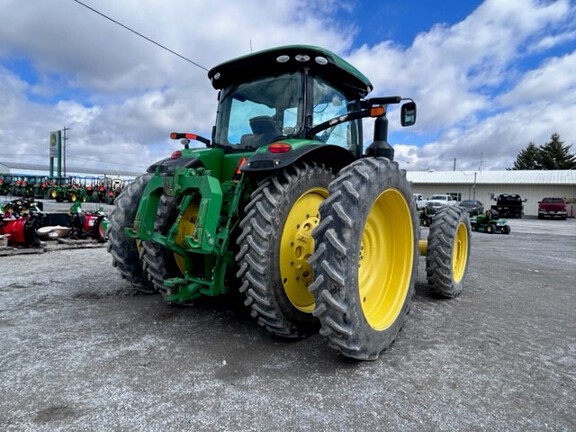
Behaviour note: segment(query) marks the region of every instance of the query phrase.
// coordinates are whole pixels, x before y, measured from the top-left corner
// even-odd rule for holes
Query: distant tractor
[[[86,211],[82,209],[81,202],[79,201],[74,203],[68,212],[70,219],[68,224],[71,229],[69,234],[72,239],[84,239],[91,238],[96,240],[99,242],[104,242],[107,240],[106,235],[106,231],[108,224],[107,213],[101,208],[96,211]]]
[[[468,212],[455,205],[437,210],[431,223],[427,240],[420,240],[419,221],[410,185],[404,172],[394,160],[394,150],[388,143],[387,107],[401,103],[400,124],[408,127],[416,122],[416,103],[399,96],[364,98],[373,88],[369,80],[346,61],[325,49],[309,46],[286,46],[250,54],[214,67],[207,73],[214,88],[219,91],[217,116],[211,139],[192,133],[172,133],[171,138],[180,140],[184,147],[154,165],[124,189],[110,215],[109,251],[120,274],[142,292],[160,292],[168,303],[186,303],[204,296],[216,296],[238,290],[260,325],[273,334],[287,338],[301,338],[318,331],[343,355],[358,359],[375,359],[394,341],[402,327],[414,293],[419,253],[427,254],[426,265],[428,283],[433,292],[446,298],[460,295],[469,263],[470,231]],[[374,118],[374,141],[363,150],[363,118]],[[202,143],[207,148],[189,148],[192,140]]]

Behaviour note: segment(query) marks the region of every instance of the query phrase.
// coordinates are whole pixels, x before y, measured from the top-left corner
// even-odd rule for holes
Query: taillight
[[[287,143],[280,142],[278,143],[274,143],[268,146],[268,151],[272,153],[286,153],[292,150],[291,145]]]

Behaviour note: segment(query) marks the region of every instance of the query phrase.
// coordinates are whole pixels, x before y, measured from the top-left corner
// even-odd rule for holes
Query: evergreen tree
[[[576,155],[570,153],[571,145],[566,146],[560,138],[559,134],[555,133],[551,135],[551,141],[539,147],[538,147],[531,141],[526,148],[521,150],[517,157],[512,170],[563,170],[576,169]]]
[[[541,169],[539,161],[539,150],[537,146],[532,142],[526,147],[526,148],[520,151],[514,164],[513,170],[536,170]]]
[[[551,137],[551,141],[540,147],[539,152],[539,161],[543,169],[548,170],[576,169],[576,156],[569,153],[571,145],[567,146],[564,145],[564,141],[561,141],[559,135],[555,133]]]

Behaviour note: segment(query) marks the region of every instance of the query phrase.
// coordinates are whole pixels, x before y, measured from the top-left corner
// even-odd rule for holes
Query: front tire
[[[374,360],[394,342],[404,323],[414,291],[418,260],[419,223],[411,190],[404,171],[400,170],[397,163],[384,158],[365,158],[357,161],[345,168],[330,186],[328,199],[320,206],[321,222],[312,235],[317,243],[316,251],[310,260],[314,270],[315,280],[310,287],[316,302],[315,316],[319,318],[322,326],[319,333],[328,338],[330,346],[338,350],[345,356],[363,360]]]
[[[319,222],[318,207],[328,195],[328,186],[334,177],[330,169],[313,164],[300,163],[286,169],[266,180],[251,194],[251,200],[246,207],[245,215],[240,224],[242,231],[237,241],[240,248],[236,258],[239,268],[237,275],[241,280],[240,292],[246,295],[246,305],[251,307],[251,315],[258,319],[259,324],[275,335],[288,338],[301,338],[316,332],[319,326],[318,321],[312,314],[314,307],[314,298],[307,289],[312,280],[312,270],[307,260],[314,250],[314,241],[311,235],[312,230]]]
[[[152,284],[150,284],[144,274],[141,261],[139,255],[139,245],[137,241],[126,234],[123,229],[133,226],[141,197],[146,186],[151,176],[149,173],[136,178],[123,192],[118,198],[115,206],[109,216],[109,227],[107,233],[109,242],[108,251],[113,256],[113,264],[120,272],[122,277],[131,283],[135,289],[143,293],[152,293],[156,292]]]
[[[466,275],[469,262],[471,230],[468,213],[459,207],[452,206],[444,208],[437,214],[431,225],[428,240],[426,263],[427,280],[431,291],[440,296],[447,298],[454,298],[461,294],[463,287],[463,281]],[[485,232],[492,232],[488,229],[493,225],[488,225]]]

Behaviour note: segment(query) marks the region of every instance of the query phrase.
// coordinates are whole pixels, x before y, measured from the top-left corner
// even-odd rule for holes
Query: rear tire
[[[145,174],[136,178],[124,191],[118,198],[115,207],[111,212],[109,216],[110,223],[107,233],[109,242],[108,251],[113,256],[113,264],[120,272],[122,277],[131,283],[135,289],[143,293],[152,293],[156,292],[152,284],[149,283],[144,274],[141,261],[139,255],[139,246],[136,240],[130,237],[124,232],[124,228],[132,227],[143,192],[151,176],[150,174]]]
[[[322,326],[319,333],[328,338],[330,346],[338,350],[345,356],[363,360],[374,360],[394,342],[404,323],[414,291],[419,253],[419,224],[411,189],[404,170],[400,170],[397,163],[384,158],[367,158],[358,160],[341,171],[336,180],[330,184],[329,196],[320,207],[321,222],[312,234],[317,244],[315,252],[310,260],[314,270],[315,280],[309,289],[314,295],[316,306],[314,313],[320,320]]]
[[[300,163],[283,170],[275,176],[263,181],[251,195],[251,200],[246,207],[245,216],[239,224],[242,231],[237,241],[240,248],[236,258],[239,268],[237,275],[241,280],[240,292],[246,295],[246,306],[251,306],[251,315],[272,334],[287,338],[302,338],[318,331],[319,322],[312,314],[314,307],[314,298],[307,289],[312,280],[312,270],[306,259],[313,253],[314,243],[311,234],[319,219],[318,207],[328,194],[328,186],[334,177],[330,169],[313,164]]]
[[[440,296],[447,298],[454,298],[461,294],[463,287],[463,282],[466,275],[469,262],[471,232],[468,212],[458,207],[452,206],[441,209],[437,214],[431,225],[428,240],[426,263],[426,268],[428,284],[431,291]],[[487,225],[486,232],[490,232],[491,225]]]

